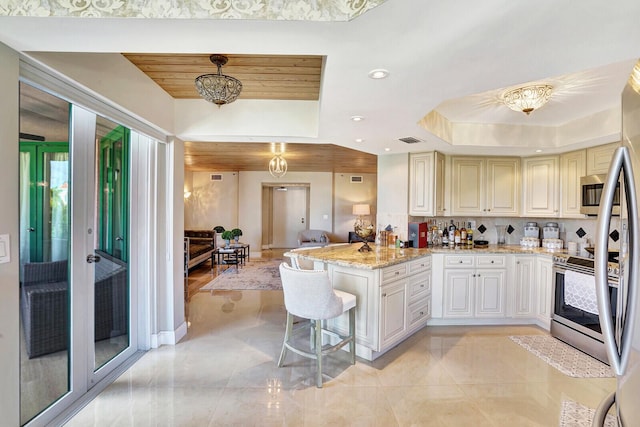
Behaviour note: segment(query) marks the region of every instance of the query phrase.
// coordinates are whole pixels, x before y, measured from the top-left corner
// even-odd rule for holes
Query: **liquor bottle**
[[[467,236],[467,243],[469,248],[472,248],[473,246],[473,230],[471,227],[471,223],[468,223]]]
[[[459,227],[459,226],[455,228],[454,233],[454,238],[455,246],[460,246],[461,244],[461,231]]]
[[[455,243],[455,232],[456,228],[453,221],[451,219],[448,231],[448,239],[450,246],[453,246]]]
[[[464,247],[466,247],[468,243],[467,242],[467,230],[464,225],[464,221],[461,226],[460,231],[461,245]]]

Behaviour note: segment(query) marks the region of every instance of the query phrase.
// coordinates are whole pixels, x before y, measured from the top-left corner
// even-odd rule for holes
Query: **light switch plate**
[[[0,235],[0,263],[9,263],[10,261],[10,238],[9,234],[2,234],[4,235]]]

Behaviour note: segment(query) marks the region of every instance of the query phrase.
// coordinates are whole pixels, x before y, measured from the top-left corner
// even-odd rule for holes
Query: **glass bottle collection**
[[[473,240],[473,230],[471,227],[471,223],[459,222],[454,223],[451,219],[448,227],[445,222],[436,223],[435,221],[428,226],[429,232],[427,236],[427,242],[428,246],[439,246],[465,248],[472,248],[474,243]]]
[[[450,219],[450,223],[433,221],[427,223],[427,246],[437,246],[463,248],[473,248],[474,243],[473,236],[474,231],[471,226],[471,222],[455,222]],[[393,227],[392,232],[388,227],[386,229],[379,225],[376,235],[375,244],[379,246],[398,247],[404,247],[404,243],[397,231],[397,227]]]

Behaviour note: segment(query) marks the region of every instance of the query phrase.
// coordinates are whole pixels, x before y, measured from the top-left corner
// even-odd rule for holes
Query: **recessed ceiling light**
[[[536,153],[540,153],[544,150],[540,149],[536,149],[535,151]]]
[[[351,119],[352,121],[357,122],[364,120],[364,117],[363,116],[359,116],[355,115],[357,116],[352,116]]]
[[[385,69],[373,69],[375,70],[371,70],[368,74],[369,77],[373,79],[383,79],[389,76],[389,71]]]
[[[361,138],[357,138],[356,137],[355,142],[360,143],[364,141],[365,140]]]
[[[390,148],[385,148],[384,150],[387,152],[391,150]]]

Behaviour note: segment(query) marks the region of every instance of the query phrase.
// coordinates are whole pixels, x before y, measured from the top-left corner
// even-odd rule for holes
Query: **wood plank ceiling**
[[[185,142],[184,164],[187,171],[209,171],[218,172],[241,171],[267,171],[269,161],[274,155],[271,144],[259,143],[224,143],[202,142]],[[375,155],[330,144],[306,144],[286,143],[283,156],[286,160],[288,165],[288,172],[323,172],[346,173],[377,173],[377,156]]]
[[[239,99],[319,100],[321,79],[324,57],[308,55],[239,55],[225,54],[228,58],[227,64],[222,67],[222,73],[239,79],[244,84]],[[217,68],[209,59],[210,54],[151,54],[123,53],[125,57],[175,99],[200,99],[194,83],[196,76],[217,72]],[[270,143],[234,143],[186,142],[185,147],[185,171],[260,171],[268,169],[268,162],[273,156]],[[377,156],[330,144],[316,144],[288,143],[284,157],[288,163],[288,171],[298,171],[364,173],[377,173]]]
[[[228,63],[222,67],[222,73],[237,78],[242,82],[243,88],[238,99],[315,100],[319,100],[319,95],[323,60],[323,56],[299,55],[224,55],[228,57]],[[210,54],[142,54],[126,53],[122,55],[146,74],[175,99],[194,99],[200,97],[194,86],[195,78],[203,74],[217,74],[217,67],[209,59]]]

